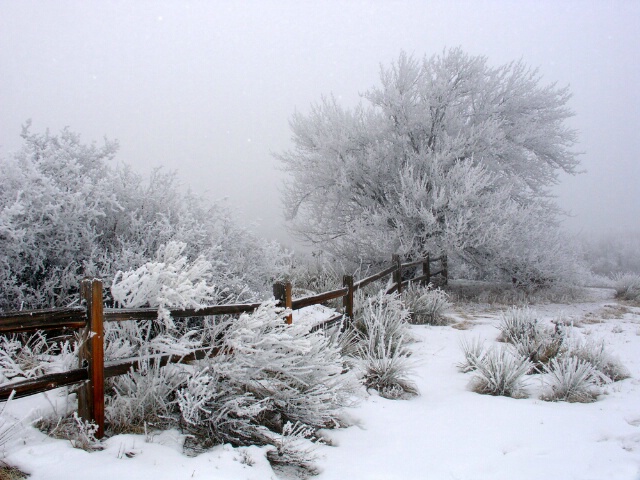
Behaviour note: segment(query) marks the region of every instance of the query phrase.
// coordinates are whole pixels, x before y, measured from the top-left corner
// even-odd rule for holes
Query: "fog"
[[[403,50],[418,56],[438,54],[446,47],[460,46],[469,53],[486,55],[494,65],[520,59],[539,69],[546,83],[569,84],[573,95],[570,105],[576,114],[570,124],[579,130],[584,174],[574,177],[564,176],[557,190],[559,204],[573,215],[564,222],[570,230],[583,233],[637,230],[640,213],[639,163],[640,91],[640,1],[486,2],[381,1],[323,2],[280,1],[242,2],[59,1],[53,2],[0,0],[0,155],[7,157],[20,146],[20,126],[32,118],[34,131],[57,131],[66,125],[81,134],[84,142],[99,141],[105,136],[120,141],[119,161],[129,163],[143,173],[157,167],[177,171],[183,184],[214,199],[228,198],[244,224],[254,224],[259,234],[289,242],[283,227],[278,187],[286,175],[271,154],[290,147],[289,117],[295,110],[304,112],[324,94],[332,94],[347,106],[357,104],[360,94],[378,82],[379,64],[389,64]]]

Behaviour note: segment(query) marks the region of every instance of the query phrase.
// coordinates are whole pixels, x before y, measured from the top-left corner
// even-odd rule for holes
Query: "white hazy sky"
[[[570,123],[579,130],[584,175],[565,177],[558,191],[560,205],[575,215],[565,223],[573,230],[637,230],[640,226],[640,1],[254,1],[54,1],[0,0],[0,155],[9,156],[20,146],[20,126],[30,118],[37,133],[69,126],[88,142],[106,137],[120,141],[119,159],[144,172],[158,166],[177,171],[183,183],[216,199],[226,197],[237,207],[242,223],[260,221],[257,232],[283,240],[278,186],[284,175],[271,154],[290,147],[289,119],[294,110],[305,111],[324,94],[332,93],[346,105],[356,104],[361,93],[377,83],[380,62],[388,65],[403,50],[420,57],[441,52],[446,47],[460,46],[469,53],[486,55],[495,65],[519,59],[540,69],[546,83],[569,84],[574,96],[570,104],[576,115]]]

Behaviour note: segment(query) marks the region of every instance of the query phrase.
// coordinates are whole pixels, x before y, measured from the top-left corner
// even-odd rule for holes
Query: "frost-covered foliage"
[[[604,341],[599,342],[591,340],[592,341],[586,341],[574,343],[567,347],[566,354],[588,363],[591,364],[598,373],[596,380],[601,383],[607,383],[619,381],[630,377],[630,373],[620,361],[612,356],[606,349]]]
[[[616,297],[621,299],[640,302],[640,274],[626,273],[628,274],[619,274],[614,277],[614,285],[616,292]]]
[[[76,300],[80,279],[84,276],[102,277],[108,285],[118,270],[133,270],[156,258],[160,247],[174,241],[186,244],[184,254],[191,262],[201,256],[212,264],[215,283],[238,293],[249,291],[254,296],[268,293],[271,279],[285,273],[288,259],[276,245],[260,240],[234,222],[230,210],[221,204],[214,204],[181,188],[174,174],[155,171],[147,181],[129,168],[109,165],[117,150],[117,143],[107,141],[101,146],[83,144],[78,135],[66,128],[57,135],[31,133],[27,124],[22,131],[23,147],[11,159],[0,159],[0,237],[0,310],[64,306]]]
[[[563,356],[558,358],[553,358],[545,368],[550,391],[542,397],[544,400],[588,403],[596,400],[598,393],[596,386],[601,380],[600,374],[590,362],[581,359],[575,356]]]
[[[403,53],[393,65],[381,69],[380,84],[363,94],[363,103],[352,109],[342,108],[333,97],[325,98],[306,115],[295,113],[291,121],[295,148],[278,156],[293,177],[284,192],[284,204],[294,232],[307,242],[318,244],[339,258],[380,264],[393,251],[409,259],[442,252],[458,257],[480,271],[490,272],[523,286],[552,284],[562,280],[576,280],[575,253],[559,233],[557,219],[560,212],[548,195],[562,172],[577,174],[579,162],[572,148],[578,136],[564,122],[573,115],[567,106],[570,96],[568,89],[542,85],[540,73],[517,61],[493,68],[485,57],[468,55],[456,47],[421,61]]]
[[[55,413],[38,419],[34,424],[34,426],[50,436],[56,438],[69,440],[72,446],[89,452],[103,449],[104,445],[95,437],[98,427],[95,423],[83,419],[78,416],[77,411],[60,416]]]
[[[308,439],[314,436],[314,430],[307,427],[302,424],[291,424],[289,421],[283,428],[282,435],[275,437],[274,446],[276,447],[267,452],[267,457],[269,461],[276,470],[281,469],[287,471],[294,470],[294,473],[297,478],[305,478],[309,475],[316,475],[320,472],[314,463],[318,457],[315,453],[315,445],[311,443]]]
[[[598,275],[611,277],[622,272],[634,273],[640,275],[640,230],[635,232],[613,233],[591,237],[584,238],[582,245],[582,253],[586,263],[593,272]]]
[[[306,426],[313,429],[338,426],[341,422],[341,407],[351,404],[360,387],[355,374],[344,371],[339,347],[321,333],[309,333],[308,327],[300,324],[286,325],[284,321],[284,311],[267,302],[252,314],[242,314],[238,320],[214,326],[213,338],[219,338],[220,354],[198,363],[183,388],[176,392],[184,426],[205,443],[229,442],[238,445],[257,443],[272,443],[269,431],[281,434],[287,422]]]
[[[448,321],[444,314],[451,306],[447,293],[439,288],[434,289],[431,285],[424,287],[412,283],[407,288],[402,290],[402,299],[406,307],[410,313],[410,324],[446,325]]]
[[[158,251],[156,261],[148,262],[134,271],[125,272],[117,271],[110,290],[115,303],[128,308],[136,308],[145,306],[158,307],[159,313],[159,321],[163,322],[167,328],[174,327],[173,322],[170,316],[169,307],[180,309],[195,309],[218,303],[222,303],[224,291],[207,283],[213,278],[212,264],[201,256],[191,264],[183,253],[187,245],[179,242],[170,242],[165,246],[161,246]]]
[[[138,371],[115,377],[111,380],[105,407],[105,419],[109,427],[109,433],[142,433],[147,428],[159,429],[165,426],[169,427],[176,424],[175,393],[186,381],[186,373],[178,366],[173,366],[161,368],[157,365],[149,365],[149,360],[142,360],[142,368]]]
[[[530,361],[534,368],[538,370],[561,352],[565,339],[562,326],[559,322],[554,330],[544,326],[539,320],[536,312],[526,307],[514,307],[501,314],[499,327],[500,333],[500,340],[513,344],[518,354]]]
[[[475,339],[471,341],[463,341],[459,344],[463,352],[464,360],[456,365],[462,373],[467,373],[476,370],[476,365],[480,358],[484,355],[485,351],[484,342],[479,339]]]
[[[521,398],[526,397],[525,384],[525,377],[532,367],[528,359],[512,352],[510,348],[504,347],[494,347],[468,358],[473,364],[474,375],[471,382],[471,389],[477,393]]]
[[[46,338],[40,331],[32,334],[0,335],[0,384],[8,381],[35,377],[46,374],[67,370],[76,366],[77,362],[76,349],[78,344],[69,339],[65,339],[61,341],[54,341]]]
[[[407,346],[411,336],[408,328],[409,312],[404,306],[398,294],[388,295],[381,292],[376,296],[368,299],[361,312],[354,320],[353,326],[355,335],[356,350],[360,366],[364,374],[363,382],[367,388],[374,388],[383,396],[390,398],[397,398],[407,395],[414,395],[418,393],[416,387],[410,379],[412,362],[409,357],[411,353]]]

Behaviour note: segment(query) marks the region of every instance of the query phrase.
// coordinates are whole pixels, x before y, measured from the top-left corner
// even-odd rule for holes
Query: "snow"
[[[416,341],[412,346],[417,364],[415,381],[422,395],[408,400],[387,400],[372,392],[356,407],[346,412],[355,424],[349,428],[323,431],[330,444],[317,447],[320,480],[342,479],[525,480],[529,479],[640,480],[640,308],[614,302],[611,290],[593,290],[594,300],[587,303],[542,305],[531,306],[548,320],[560,317],[573,320],[572,336],[605,341],[609,352],[618,357],[631,373],[631,378],[605,386],[597,402],[589,404],[551,403],[537,399],[544,387],[540,376],[529,377],[529,399],[516,399],[479,395],[467,389],[472,374],[461,374],[455,366],[463,358],[459,344],[462,339],[482,338],[489,344],[496,339],[499,307],[474,304],[456,305],[449,315],[458,323],[445,327],[412,326]],[[4,461],[31,474],[30,480],[104,478],[169,479],[266,480],[284,478],[282,472],[274,472],[265,457],[267,447],[234,448],[223,444],[196,456],[187,456],[181,451],[185,436],[174,430],[146,435],[117,435],[104,441],[105,450],[89,453],[72,447],[69,441],[50,439],[30,426],[25,428],[6,448]],[[16,418],[37,417],[39,409],[50,408],[49,401],[64,403],[65,399],[53,393],[11,401],[6,410]],[[330,309],[314,306],[297,313],[293,321],[316,321],[331,314]]]

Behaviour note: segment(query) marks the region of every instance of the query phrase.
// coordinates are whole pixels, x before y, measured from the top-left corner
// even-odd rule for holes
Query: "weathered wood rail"
[[[78,413],[84,419],[95,422],[99,428],[95,436],[100,439],[104,434],[104,379],[140,369],[141,358],[130,358],[104,362],[104,322],[146,321],[157,319],[158,311],[154,308],[121,309],[103,308],[103,282],[97,279],[81,281],[80,296],[85,306],[13,312],[0,314],[0,335],[38,331],[67,330],[82,330],[78,362],[78,368],[64,372],[47,374],[38,377],[0,385],[0,401],[7,401],[12,394],[16,398],[32,395],[68,385],[81,384],[78,390]],[[448,277],[446,256],[427,258],[402,264],[399,256],[394,255],[390,267],[368,277],[355,281],[352,276],[344,275],[343,286],[334,290],[296,299],[292,299],[292,287],[290,283],[276,283],[272,289],[278,305],[291,311],[341,298],[343,302],[343,312],[311,327],[312,332],[328,328],[342,321],[352,319],[354,314],[354,293],[372,283],[392,275],[392,285],[387,289],[387,293],[400,292],[410,282],[430,283],[432,278],[439,275],[445,285]],[[203,317],[222,315],[234,315],[251,312],[260,307],[260,303],[212,305],[198,309],[170,309],[172,318]],[[220,353],[215,347],[196,349],[185,355],[153,355],[144,359],[151,366],[164,366],[171,363],[186,363]],[[422,266],[422,275],[404,281],[402,274],[404,270]],[[436,272],[431,273],[431,264],[439,261],[443,267]],[[292,324],[292,313],[286,316],[286,323]]]

